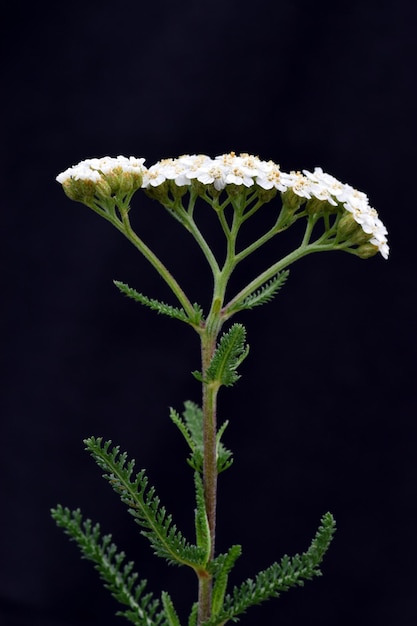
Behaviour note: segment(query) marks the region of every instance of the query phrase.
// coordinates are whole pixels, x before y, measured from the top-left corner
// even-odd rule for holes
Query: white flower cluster
[[[256,184],[267,191],[274,188],[280,191],[286,191],[291,183],[291,177],[281,171],[278,165],[271,161],[262,161],[257,157],[246,154],[236,156],[234,152],[218,156],[213,159],[205,155],[184,155],[176,159],[167,159],[160,161],[148,169],[144,176],[143,187],[156,187],[169,179],[179,186],[190,185],[194,179],[205,185],[212,185],[216,191],[221,191],[228,185],[243,185],[248,188]]]
[[[356,222],[370,238],[369,242],[377,247],[384,258],[388,258],[389,250],[386,237],[387,231],[376,211],[370,205],[366,195],[347,184],[342,183],[332,176],[323,172],[321,168],[311,171],[284,173],[276,163],[269,161],[264,161],[255,156],[244,154],[237,155],[233,153],[220,155],[213,159],[205,155],[184,155],[176,159],[165,159],[153,165],[145,172],[142,186],[146,188],[157,187],[167,181],[172,181],[178,186],[190,185],[192,181],[196,180],[205,185],[212,185],[218,192],[230,185],[242,185],[248,188],[256,185],[265,190],[275,189],[281,192],[285,192],[291,189],[294,194],[302,198],[324,201],[335,207],[342,205],[353,217]]]
[[[145,159],[119,156],[116,158],[108,157],[88,159],[58,175],[57,181],[64,184],[70,181],[86,181],[97,183],[107,177],[111,177],[114,171],[139,175],[142,188],[153,190],[169,181],[179,187],[189,186],[195,181],[212,187],[217,192],[224,190],[228,185],[260,188],[264,190],[274,190],[284,193],[290,191],[297,196],[306,200],[318,200],[334,207],[344,208],[369,238],[368,242],[379,250],[384,258],[388,258],[389,250],[387,239],[387,231],[375,209],[371,207],[366,195],[317,168],[312,172],[308,171],[284,173],[274,161],[264,161],[255,156],[244,153],[239,155],[233,152],[211,158],[206,155],[183,155],[177,158],[163,159],[147,169],[143,164]]]
[[[357,190],[349,185],[342,183],[332,176],[326,173],[320,168],[315,168],[314,172],[304,171],[304,175],[311,183],[313,187],[313,194],[317,199],[322,199],[326,196],[327,201],[335,205],[340,204],[350,213],[355,221],[370,238],[369,242],[378,248],[383,257],[387,260],[389,253],[389,247],[387,241],[387,230],[383,223],[379,218],[376,210],[370,206],[368,198],[366,194]]]
[[[142,174],[145,169],[143,165],[145,158],[137,158],[132,156],[128,158],[123,156],[113,157],[106,156],[101,158],[93,158],[85,160],[59,174],[55,179],[62,184],[72,179],[76,181],[80,180],[84,181],[99,182],[103,176],[107,175],[118,169],[126,173],[133,174]]]

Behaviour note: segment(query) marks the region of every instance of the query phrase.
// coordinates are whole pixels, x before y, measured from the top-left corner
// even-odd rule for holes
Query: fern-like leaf
[[[234,313],[243,310],[249,310],[271,301],[282,287],[285,283],[289,275],[289,270],[284,270],[278,274],[260,288],[245,298],[243,301],[235,303],[231,308]]]
[[[121,453],[118,446],[111,448],[111,441],[102,442],[102,438],[90,437],[84,441],[86,448],[91,454],[101,469],[105,472],[104,476],[122,500],[128,506],[128,510],[142,529],[142,533],[150,542],[156,555],[165,558],[170,564],[187,565],[197,571],[204,567],[205,561],[205,552],[197,546],[188,543],[182,534],[173,523],[172,516],[167,514],[165,507],[161,506],[159,498],[156,494],[154,488],[148,486],[148,479],[143,469],[134,476],[134,460],[127,461],[127,453]]]
[[[196,497],[195,524],[196,531],[197,545],[199,547],[205,552],[205,567],[210,559],[211,549],[211,538],[210,529],[208,521],[205,503],[203,480],[197,470],[194,474]]]
[[[94,525],[89,519],[83,520],[82,515],[79,509],[73,510],[58,505],[51,513],[58,526],[62,528],[69,537],[78,544],[84,558],[92,561],[106,587],[118,602],[128,607],[127,610],[117,612],[117,615],[123,616],[136,626],[171,626],[163,610],[158,610],[160,606],[159,600],[154,598],[151,593],[144,594],[146,580],[137,581],[139,575],[133,571],[134,562],[125,562],[125,552],[118,552],[111,535],[101,535],[99,523]]]
[[[190,448],[191,454],[187,461],[194,470],[202,473],[203,469],[203,413],[201,408],[195,403],[187,400],[184,404],[185,409],[181,417],[172,407],[170,410],[170,418],[179,429]],[[232,452],[225,447],[221,440],[224,431],[228,424],[226,420],[219,429],[217,436],[217,468],[219,473],[230,467],[233,461],[232,456]]]
[[[149,298],[122,282],[114,280],[114,283],[122,293],[145,306],[159,313],[184,322],[195,325],[199,325],[203,316],[202,308],[197,303],[193,304],[194,314],[191,319],[183,308],[177,308],[155,299]]]
[[[229,422],[225,420],[219,429],[216,437],[217,441],[217,469],[219,474],[231,466],[233,462],[233,458],[232,453],[229,449],[227,449],[221,441],[221,438]]]
[[[171,598],[167,592],[162,592],[161,597],[166,617],[168,626],[180,626],[180,623],[178,615],[175,609]]]
[[[201,408],[195,403],[191,401],[185,401],[184,404],[183,418],[188,429],[195,447],[198,448],[202,448],[203,444],[203,413]]]
[[[203,447],[202,424],[202,411],[197,405],[189,401],[184,402],[185,410],[181,417],[178,412],[171,407],[170,410],[170,417],[173,422],[178,428],[186,441],[191,451],[191,454],[187,461],[194,470],[202,473],[203,469]],[[195,418],[200,418],[201,426],[201,432]],[[190,417],[191,425],[189,421]]]
[[[198,602],[194,602],[196,603],[193,603],[191,611],[188,620],[188,626],[197,626],[198,614]]]
[[[248,579],[239,586],[234,588],[231,595],[225,597],[223,607],[217,614],[213,614],[211,618],[203,626],[219,626],[229,620],[237,621],[237,616],[246,611],[249,607],[260,603],[268,599],[279,596],[281,592],[285,591],[292,587],[303,586],[304,580],[308,580],[321,575],[319,566],[332,540],[335,530],[335,522],[332,514],[328,513],[323,516],[319,529],[308,550],[303,554],[292,557],[284,556],[279,563],[275,563],[265,570],[261,572],[253,579]]]
[[[236,371],[238,367],[247,356],[249,351],[249,346],[245,345],[246,333],[245,327],[241,324],[235,323],[227,332],[222,335],[204,377],[201,372],[193,372],[193,375],[199,380],[205,383],[210,384],[214,383],[218,385],[231,386],[240,378]]]
[[[227,553],[218,555],[211,565],[214,579],[214,583],[212,595],[212,614],[215,615],[220,613],[223,607],[224,600],[229,574],[242,550],[240,545],[233,545],[228,551]]]

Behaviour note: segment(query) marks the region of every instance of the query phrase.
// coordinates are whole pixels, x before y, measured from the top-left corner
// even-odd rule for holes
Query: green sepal
[[[187,400],[184,404],[185,409],[181,417],[173,408],[170,408],[170,417],[173,422],[179,429],[191,450],[191,454],[187,461],[192,468],[199,473],[203,473],[203,413],[201,408],[195,403]],[[217,437],[217,468],[219,473],[230,467],[233,463],[232,452],[225,447],[221,440],[221,438],[228,424],[227,419],[218,430]]]
[[[163,610],[160,610],[160,603],[158,599],[154,598],[152,593],[143,594],[147,583],[145,579],[138,581],[138,574],[132,571],[134,566],[133,561],[125,562],[125,552],[117,552],[117,546],[113,543],[111,534],[101,535],[99,523],[93,524],[90,519],[83,520],[80,509],[71,510],[58,504],[55,509],[51,509],[51,515],[56,522],[72,540],[76,542],[85,559],[92,561],[106,587],[117,601],[130,608],[115,613],[124,617],[136,626],[164,626],[168,624]]]
[[[254,309],[254,307],[262,305],[271,301],[280,290],[285,283],[289,275],[289,270],[285,270],[280,272],[269,281],[241,301],[238,301],[232,305],[229,311],[235,313],[238,311]]]
[[[203,310],[196,302],[193,306],[194,314],[191,318],[183,308],[174,307],[158,300],[149,298],[122,282],[114,280],[113,282],[122,293],[143,305],[146,306],[159,313],[184,322],[194,325],[199,325],[203,317]]]
[[[178,615],[174,607],[172,600],[170,596],[167,592],[163,591],[161,594],[161,598],[164,609],[167,622],[168,626],[181,626]]]
[[[111,440],[102,443],[102,438],[91,437],[84,440],[87,449],[91,454],[101,469],[105,470],[104,477],[128,507],[129,512],[142,529],[141,533],[148,538],[156,555],[164,558],[171,564],[186,565],[198,572],[205,564],[205,553],[199,547],[189,543],[173,523],[172,516],[167,514],[165,507],[161,506],[159,498],[156,494],[154,488],[148,486],[148,479],[143,469],[134,476],[133,472],[135,464],[134,460],[127,461],[127,452],[120,453],[119,445],[111,448]]]
[[[211,549],[211,542],[210,529],[206,509],[205,502],[203,481],[199,473],[195,471],[194,476],[196,496],[195,524],[197,545],[205,554],[205,568],[210,559]]]
[[[239,556],[241,555],[242,549],[240,545],[232,545],[229,549],[227,553],[218,555],[211,565],[211,569],[215,581],[214,584],[212,594],[212,614],[215,615],[220,613],[222,609],[228,581],[229,574]]]
[[[201,372],[192,372],[193,376],[206,384],[214,384],[228,386],[232,386],[240,377],[236,371],[239,366],[247,356],[249,351],[249,345],[245,345],[246,333],[245,327],[241,324],[235,323],[229,330],[222,335],[208,367],[204,377]]]
[[[205,622],[203,626],[219,626],[230,620],[236,621],[239,615],[245,612],[249,607],[260,603],[268,599],[279,596],[281,592],[285,591],[292,587],[303,586],[305,580],[309,580],[316,576],[322,576],[319,566],[331,542],[336,529],[334,518],[330,513],[326,513],[321,520],[321,524],[309,548],[305,553],[291,557],[285,555],[279,563],[275,563],[265,570],[260,572],[254,579],[248,579],[239,586],[234,587],[231,594],[225,595],[223,607],[218,613],[212,615],[210,619]]]

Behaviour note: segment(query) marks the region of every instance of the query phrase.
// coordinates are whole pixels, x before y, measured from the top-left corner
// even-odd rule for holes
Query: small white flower
[[[243,185],[249,187],[253,185],[254,181],[250,174],[246,172],[244,168],[242,168],[235,166],[227,173],[226,178],[226,184]]]
[[[289,186],[296,195],[309,199],[311,199],[312,195],[313,188],[313,184],[309,178],[305,176],[300,172],[290,171]]]
[[[304,175],[306,176],[313,182],[325,185],[335,196],[344,189],[345,185],[331,175],[327,173],[323,172],[322,167],[316,167],[313,172],[307,170],[303,170]]]
[[[159,162],[146,170],[143,177],[142,187],[146,188],[150,186],[152,187],[156,187],[162,184],[166,181],[166,176],[163,167],[159,166]]]
[[[57,175],[56,177],[56,181],[61,184],[62,184],[71,178],[71,168],[69,168]]]
[[[280,170],[279,166],[271,161],[267,162],[263,161],[260,167],[258,175],[256,177],[256,181],[257,185],[266,190],[274,188],[282,192],[286,192],[291,181],[291,177]]]
[[[208,185],[212,184],[217,191],[220,191],[226,188],[227,182],[227,178],[228,172],[226,167],[212,163],[208,165],[208,164],[201,167],[195,172],[190,173],[187,175],[191,178],[195,178],[203,184]]]
[[[333,196],[331,191],[326,184],[319,183],[314,183],[311,189],[312,195],[319,200],[327,202],[333,206],[338,206],[338,203]]]

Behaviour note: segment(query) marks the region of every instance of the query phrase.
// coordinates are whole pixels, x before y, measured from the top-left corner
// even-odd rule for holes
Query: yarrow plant
[[[237,314],[271,301],[287,280],[291,263],[309,254],[324,251],[345,251],[364,259],[380,254],[387,260],[389,253],[386,229],[365,194],[338,180],[321,169],[283,172],[277,164],[248,154],[231,153],[211,158],[205,155],[188,155],[162,160],[147,169],[144,158],[108,157],[87,159],[56,176],[68,197],[84,204],[106,219],[132,243],[159,273],[176,298],[175,305],[158,301],[119,281],[114,282],[123,294],[154,310],[191,326],[199,336],[201,344],[201,370],[192,373],[201,382],[202,392],[201,406],[188,400],[181,414],[175,409],[170,409],[170,416],[190,448],[188,462],[194,473],[195,495],[195,539],[186,539],[161,503],[144,470],[135,471],[135,462],[110,441],[94,436],[84,441],[86,447],[149,541],[155,554],[170,563],[191,568],[197,574],[198,594],[190,609],[187,626],[220,626],[235,620],[249,608],[321,574],[320,565],[335,532],[335,521],[330,513],[325,513],[308,550],[292,557],[286,556],[239,585],[228,590],[228,576],[241,552],[241,546],[233,545],[224,553],[217,554],[215,547],[217,484],[218,475],[232,465],[232,453],[222,442],[227,420],[218,426],[217,399],[220,388],[234,385],[240,376],[237,370],[248,354],[245,326],[236,322],[223,332],[223,325]],[[165,590],[157,597],[145,590],[146,582],[133,571],[134,564],[118,551],[109,534],[103,535],[99,524],[83,518],[81,512],[58,505],[52,512],[53,518],[79,546],[84,556],[93,561],[106,586],[123,607],[118,613],[137,626],[180,626],[180,620],[170,596]],[[191,301],[168,268],[133,229],[129,218],[132,197],[138,191],[159,202],[190,233],[205,256],[213,277],[211,300],[208,310]],[[305,228],[298,247],[275,261],[236,293],[228,294],[229,279],[238,265],[262,246],[300,220],[304,220]],[[208,204],[219,223],[227,246],[223,259],[213,252],[199,226],[197,202]],[[266,204],[273,220],[260,236],[242,245],[240,228]]]

